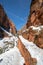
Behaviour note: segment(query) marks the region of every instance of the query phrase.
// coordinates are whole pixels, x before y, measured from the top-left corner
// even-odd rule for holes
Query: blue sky
[[[18,30],[22,28],[22,26],[26,24],[29,13],[30,9],[30,6],[31,0],[0,0],[0,4],[2,4],[6,13],[7,13],[7,15],[14,23],[17,29]]]

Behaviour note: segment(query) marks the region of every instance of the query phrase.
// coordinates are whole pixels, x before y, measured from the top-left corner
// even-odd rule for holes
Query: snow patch
[[[28,50],[30,53],[32,57],[37,59],[37,65],[42,65],[43,63],[43,49],[41,49],[38,47],[32,42],[30,42],[25,39],[21,36],[18,37],[20,38],[22,42]]]
[[[33,26],[28,27],[34,29],[32,30],[36,30],[40,31],[43,27],[43,26],[39,26],[37,27]]]
[[[1,60],[0,65],[23,65],[24,63],[24,59],[21,55],[18,48],[16,47],[12,48],[14,49],[10,49],[10,51],[8,51],[0,55],[0,61],[2,58],[2,62]]]

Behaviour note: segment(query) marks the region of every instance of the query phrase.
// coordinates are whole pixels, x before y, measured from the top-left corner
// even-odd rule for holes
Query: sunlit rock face
[[[38,47],[43,48],[43,27],[42,26],[34,27],[36,26],[31,26],[23,32],[22,35],[24,38],[31,42],[34,42]],[[42,28],[41,29],[41,27],[42,27]]]
[[[29,16],[26,26],[27,24],[27,28],[30,28],[28,27],[32,26],[36,27],[36,29],[33,30],[32,28],[30,29],[29,30],[28,36],[29,34],[28,38],[29,40],[35,42],[40,48],[43,48],[43,40],[42,42],[43,36],[43,28],[41,28],[41,31],[36,30],[37,28],[38,26],[40,29],[40,26],[43,26],[43,0],[32,0],[30,10],[30,16]],[[36,42],[36,38],[38,40],[37,43]],[[42,32],[42,33],[41,34],[41,32]],[[39,38],[40,38],[40,39],[39,40]]]
[[[27,22],[27,29],[29,26],[29,24],[34,25],[34,26],[39,25],[43,25],[43,0],[32,0],[30,10],[30,14],[29,18]],[[29,23],[29,22],[30,22],[31,23]]]
[[[24,38],[29,40],[30,41],[34,42],[38,47],[43,48],[43,39],[42,41],[43,37],[43,0],[32,0],[30,8],[30,16],[29,14],[28,19],[26,24],[23,28],[22,30],[21,28],[21,33]],[[37,38],[37,43],[36,41]],[[40,38],[40,39],[39,40],[39,38]]]
[[[4,10],[4,9],[0,3],[0,26],[6,30],[7,31],[13,33],[11,34],[16,34],[17,31],[14,24],[13,23],[8,17]],[[0,27],[0,34],[1,36],[0,37],[8,36],[6,35],[5,34],[1,29]]]

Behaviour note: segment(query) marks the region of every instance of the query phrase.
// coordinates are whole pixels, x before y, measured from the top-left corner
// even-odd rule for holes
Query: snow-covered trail
[[[20,53],[18,48],[16,46],[12,49],[11,49],[8,51],[0,55],[0,65],[23,65],[24,61],[24,60]]]
[[[30,53],[32,57],[37,59],[37,65],[43,65],[43,49],[38,48],[33,42],[30,42],[25,39],[21,36],[18,37],[20,38],[22,42],[26,47]]]

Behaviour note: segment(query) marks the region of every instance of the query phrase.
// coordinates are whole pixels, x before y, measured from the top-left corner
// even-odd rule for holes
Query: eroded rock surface
[[[26,24],[23,29],[22,28],[20,32],[24,38],[29,40],[30,41],[34,42],[38,47],[43,48],[43,0],[32,0],[30,8],[30,15],[28,16],[28,20]],[[37,43],[36,41],[37,38]]]
[[[4,9],[0,3],[0,36],[1,38],[7,36],[8,36],[1,28],[1,27],[5,29],[7,31],[13,33],[11,34],[16,34],[17,31],[14,24],[13,23],[8,17],[4,10]]]

